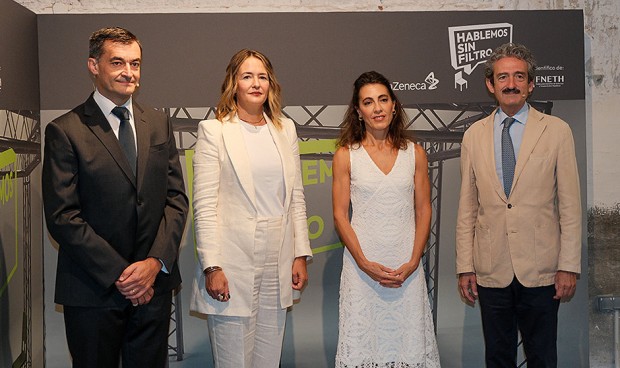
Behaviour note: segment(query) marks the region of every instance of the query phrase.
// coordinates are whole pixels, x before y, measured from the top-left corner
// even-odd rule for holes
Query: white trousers
[[[280,303],[278,273],[278,261],[281,235],[283,223],[281,218],[259,219],[256,230],[254,254],[255,271],[251,317],[208,315],[207,318],[215,368],[275,368],[279,367],[286,317],[286,309],[280,308]]]

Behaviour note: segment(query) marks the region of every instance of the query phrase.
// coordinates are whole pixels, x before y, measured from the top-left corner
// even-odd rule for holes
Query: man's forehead
[[[505,56],[495,61],[494,66],[497,66],[498,64],[505,65],[514,65],[518,64],[527,68],[527,62],[524,60],[515,56]]]
[[[125,42],[117,42],[109,40],[106,40],[103,46],[103,54],[107,53],[109,57],[115,58],[119,58],[123,57],[120,54],[126,55],[126,51],[134,51],[130,49],[136,48],[137,54],[136,58],[134,54],[134,58],[139,59],[141,58],[141,50],[139,46],[135,41],[127,43]]]
[[[506,56],[497,60],[493,66],[494,72],[498,74],[505,74],[510,72],[515,73],[523,73],[527,74],[528,70],[527,62],[521,59],[514,57],[510,56]]]

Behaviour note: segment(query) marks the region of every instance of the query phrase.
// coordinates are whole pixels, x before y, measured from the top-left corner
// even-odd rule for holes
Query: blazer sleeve
[[[557,194],[561,236],[560,237],[560,250],[558,262],[558,270],[567,271],[577,273],[581,273],[581,248],[582,226],[582,216],[579,179],[572,131],[568,125],[564,123],[565,129],[560,140],[560,147],[557,158],[556,177],[557,175]]]
[[[475,174],[473,167],[471,145],[471,135],[466,132],[461,146],[461,185],[456,227],[456,274],[475,272],[473,258],[475,227],[478,209],[478,193]]]
[[[211,266],[221,266],[221,252],[220,245],[216,238],[218,195],[219,191],[221,171],[220,162],[220,151],[222,139],[222,123],[216,120],[206,120],[199,124],[195,151],[193,161],[194,178],[193,185],[193,202],[197,256],[203,270]]]
[[[98,235],[84,218],[78,190],[78,186],[80,174],[78,168],[78,158],[70,140],[64,130],[56,122],[52,122],[46,126],[42,178],[42,191],[46,222],[49,233],[65,253],[104,288],[110,287],[129,264],[108,242]]]
[[[184,181],[178,153],[171,123],[167,120],[166,126],[168,130],[168,140],[167,144],[168,156],[168,168],[166,201],[161,220],[154,240],[150,250],[148,256],[156,258],[162,261],[169,272],[173,269],[178,253],[184,230],[188,212],[189,202],[184,190]]]
[[[312,258],[312,252],[310,245],[308,234],[308,229],[305,197],[302,179],[298,140],[294,123],[287,121],[287,135],[290,141],[295,164],[295,177],[291,201],[290,215],[292,217],[294,228],[294,236],[295,248],[294,257],[300,257],[305,256],[309,259]]]

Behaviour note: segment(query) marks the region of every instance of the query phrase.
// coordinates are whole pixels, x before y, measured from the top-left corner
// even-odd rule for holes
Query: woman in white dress
[[[215,119],[200,122],[194,158],[194,213],[198,264],[194,281],[191,310],[207,315],[209,334],[216,368],[274,368],[279,366],[287,308],[292,305],[292,290],[301,290],[307,281],[306,260],[312,254],[308,238],[306,211],[301,175],[297,137],[294,122],[282,116],[279,86],[269,60],[261,52],[244,49],[234,54],[228,66]]]
[[[440,366],[424,275],[420,262],[429,235],[431,216],[430,189],[426,154],[422,147],[407,140],[404,134],[405,113],[385,77],[375,71],[362,74],[355,82],[353,96],[343,121],[341,134],[333,161],[333,209],[335,226],[345,247],[340,289],[339,334],[336,368],[432,368]],[[353,217],[349,218],[350,204]]]

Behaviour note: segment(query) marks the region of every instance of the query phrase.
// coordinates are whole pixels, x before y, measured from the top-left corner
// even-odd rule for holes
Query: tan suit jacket
[[[553,285],[556,272],[560,270],[580,273],[582,223],[579,181],[572,134],[569,126],[558,118],[543,114],[530,107],[521,145],[515,168],[515,174],[509,198],[505,196],[500,178],[496,175],[493,136],[495,112],[490,116],[475,123],[466,131],[461,148],[461,171],[462,179],[456,233],[456,273],[476,272],[477,284],[487,287],[507,287],[515,276],[526,287]]]
[[[253,251],[257,216],[255,193],[249,158],[238,117],[222,122],[215,120],[200,121],[194,159],[194,212],[198,262],[194,282],[191,309],[200,313],[234,316],[250,316],[254,275]],[[285,185],[285,195],[282,240],[280,245],[279,268],[280,298],[282,309],[292,305],[292,264],[295,257],[312,256],[308,236],[306,211],[301,174],[297,136],[294,124],[290,119],[282,119],[282,129],[277,129],[265,114],[268,126],[281,158]],[[205,288],[204,268],[217,265],[223,268],[228,280],[231,298],[226,304],[210,298]]]

